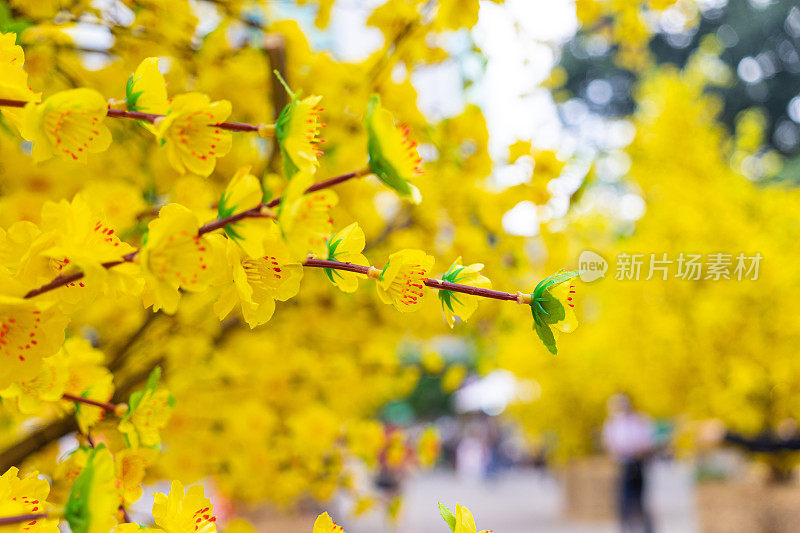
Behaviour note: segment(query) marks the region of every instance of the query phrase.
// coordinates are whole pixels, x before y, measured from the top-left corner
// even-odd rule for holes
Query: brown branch
[[[44,519],[48,517],[47,513],[37,513],[33,514],[27,514],[5,517],[0,517],[0,526],[4,526],[8,525],[19,524],[26,522],[33,522],[37,520]]]
[[[65,400],[97,407],[105,410],[106,411],[112,412],[116,409],[116,405],[111,403],[94,400],[87,398],[75,395],[68,393],[64,393],[61,398]]]

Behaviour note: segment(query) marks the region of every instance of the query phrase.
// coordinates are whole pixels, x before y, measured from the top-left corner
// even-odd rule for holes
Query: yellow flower
[[[134,111],[155,114],[166,115],[169,108],[168,97],[164,78],[158,68],[158,58],[150,57],[143,60],[129,79],[126,88],[126,106],[129,111]]]
[[[130,505],[136,502],[142,495],[142,484],[147,468],[157,457],[157,451],[149,448],[141,448],[137,449],[125,449],[118,451],[115,455],[116,472],[121,486],[124,503],[126,505]]]
[[[34,471],[22,478],[18,477],[19,469],[11,466],[0,478],[0,517],[13,516],[27,514],[36,514],[48,512],[48,506],[46,502],[49,492],[49,486],[47,481],[39,478],[38,472]],[[44,519],[39,519],[0,528],[5,533],[59,533],[58,520]]]
[[[541,281],[531,295],[531,308],[534,321],[533,328],[551,353],[557,354],[556,341],[559,332],[569,333],[575,330],[578,324],[574,310],[575,304],[575,287],[571,280],[579,275],[578,270],[568,272],[560,272]]]
[[[13,383],[20,383],[35,379],[42,370],[42,359],[54,354],[62,343],[68,319],[53,307],[44,307],[37,302],[0,294],[0,389],[4,389]],[[4,284],[4,278],[0,275],[0,284]]]
[[[111,454],[104,444],[100,444],[88,451],[86,464],[81,471],[72,487],[64,512],[66,518],[73,533],[108,533],[117,522],[116,517],[119,506],[121,502],[114,470],[114,461]]]
[[[204,533],[213,533],[217,531],[216,524],[216,518],[213,514],[213,505],[204,495],[204,491],[202,485],[194,485],[184,492],[184,486],[178,481],[173,481],[168,496],[162,493],[155,493],[154,498],[154,503],[152,511],[155,523],[168,533],[185,533],[189,532]]]
[[[417,443],[419,463],[423,467],[430,467],[434,465],[439,456],[441,445],[441,441],[438,433],[434,427],[427,427],[420,436]]]
[[[377,285],[378,295],[384,303],[391,304],[398,310],[402,312],[408,312],[416,310],[423,300],[426,293],[424,282],[434,263],[434,258],[419,250],[406,249],[391,254],[388,262],[380,275]]]
[[[333,235],[327,242],[328,252],[327,259],[330,260],[364,266],[370,266],[369,262],[362,252],[365,246],[365,238],[363,230],[354,222]],[[325,272],[331,282],[344,292],[351,293],[356,291],[359,278],[367,278],[362,274],[325,268]]]
[[[421,195],[418,189],[408,182],[422,174],[421,165],[421,159],[416,148],[416,143],[408,138],[409,129],[406,125],[397,126],[391,113],[382,107],[379,96],[374,94],[370,99],[365,120],[365,124],[368,136],[369,165],[372,172],[387,185],[403,197],[409,197],[415,203],[420,203]]]
[[[211,102],[208,96],[200,93],[189,93],[177,96],[171,101],[166,116],[155,123],[157,140],[167,146],[169,163],[180,173],[189,171],[202,176],[208,176],[213,171],[217,158],[225,155],[231,150],[231,133],[213,125],[226,121],[231,112],[231,103],[226,100]]]
[[[161,309],[172,315],[177,309],[180,298],[179,289],[198,292],[206,289],[216,263],[215,252],[209,239],[198,235],[199,223],[196,216],[188,209],[178,204],[169,204],[161,208],[158,218],[150,222],[147,239],[138,257],[145,279],[143,298],[145,307],[152,306],[154,311]]]
[[[439,290],[438,295],[445,318],[450,327],[454,327],[456,317],[465,322],[477,309],[479,297],[445,290]],[[443,277],[443,281],[489,289],[491,285],[491,281],[480,273],[484,265],[478,263],[467,266],[460,265],[462,257],[458,257]]]
[[[254,208],[261,204],[263,193],[259,179],[250,173],[250,166],[245,166],[238,169],[221,196],[218,205],[218,218],[222,219],[243,211]],[[266,227],[273,224],[271,220],[249,217],[225,226],[224,230],[227,236],[232,239],[252,257],[264,256],[263,237]]]
[[[88,153],[97,153],[105,151],[111,143],[111,135],[103,120],[107,113],[107,103],[101,94],[91,89],[79,88],[60,92],[46,99],[42,104],[28,103],[23,110],[20,132],[24,139],[33,142],[32,155],[35,162],[45,161],[56,155],[65,159],[86,162]]]
[[[291,97],[291,101],[282,111],[275,125],[275,137],[280,147],[283,165],[284,175],[287,179],[291,179],[299,170],[313,174],[318,165],[317,157],[322,154],[318,149],[318,143],[323,142],[319,137],[320,129],[325,126],[320,122],[319,117],[321,96],[310,96],[301,100],[286,87]]]
[[[41,407],[42,402],[56,402],[60,400],[64,392],[68,375],[66,363],[62,358],[56,355],[44,359],[39,373],[32,379],[15,383],[5,390],[0,390],[0,396],[4,399],[16,399],[17,407],[22,414],[32,414],[38,411]]]
[[[225,285],[214,307],[214,311],[220,319],[228,315],[238,300],[244,319],[251,328],[266,323],[274,313],[275,300],[286,301],[297,294],[303,274],[302,266],[293,259],[274,222],[270,221],[270,225],[260,241],[265,255],[258,257],[250,256],[229,238],[227,245],[227,256],[230,269]]]
[[[320,514],[315,521],[313,528],[312,533],[345,533],[342,527],[337,525],[332,519],[326,511],[325,513]]]
[[[473,516],[469,510],[458,503],[456,505],[456,510],[454,515],[443,503],[439,502],[439,510],[442,517],[446,522],[454,533],[478,533]],[[491,530],[484,530],[479,533],[491,533]]]
[[[313,183],[312,175],[306,172],[298,172],[286,187],[279,209],[278,220],[283,236],[295,258],[299,260],[305,260],[308,255],[323,257],[327,256],[327,249],[326,242],[331,233],[333,221],[331,217],[331,209],[339,202],[336,193],[330,190],[320,190],[305,194],[306,189]]]
[[[135,449],[140,446],[155,447],[161,442],[159,431],[165,427],[167,423],[175,402],[174,398],[166,389],[158,388],[161,372],[160,367],[156,367],[151,373],[144,390],[135,392],[131,396],[128,404],[129,410],[122,418],[118,426],[119,431],[124,435],[130,447]]]
[[[19,100],[30,102],[41,102],[41,94],[33,92],[28,85],[27,73],[23,69],[25,59],[23,49],[16,44],[17,34],[13,33],[0,34],[0,98]],[[7,117],[19,130],[21,123],[22,108],[0,107],[0,115]]]
[[[68,377],[64,387],[65,392],[78,396],[102,402],[108,402],[114,393],[113,376],[105,366],[105,356],[102,351],[96,349],[85,339],[78,337],[71,337],[65,341],[60,352],[55,356],[65,361],[68,367]],[[82,403],[65,401],[63,405],[74,406],[76,420],[81,432],[87,434],[90,428],[102,420],[106,414],[104,409]]]

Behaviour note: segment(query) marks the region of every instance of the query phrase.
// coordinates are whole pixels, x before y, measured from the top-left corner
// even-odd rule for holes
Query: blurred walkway
[[[449,530],[440,517],[436,505],[438,499],[453,509],[457,500],[471,509],[476,518],[478,528],[491,528],[497,533],[614,533],[618,530],[613,523],[584,523],[568,521],[563,516],[563,487],[554,478],[533,470],[503,473],[499,478],[479,482],[461,479],[449,472],[426,473],[410,480],[406,483],[404,511],[401,524],[395,528],[387,528],[382,518],[376,514],[356,523],[345,520],[340,521],[349,533],[445,533]],[[691,471],[687,466],[673,463],[661,463],[652,471],[652,502],[656,517],[658,532],[691,533],[696,531],[692,499]]]

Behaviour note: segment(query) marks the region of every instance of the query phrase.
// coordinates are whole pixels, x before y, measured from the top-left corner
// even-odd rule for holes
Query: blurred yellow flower
[[[294,257],[298,260],[305,260],[308,255],[319,257],[326,257],[328,252],[326,242],[331,233],[333,221],[331,217],[331,210],[338,202],[338,197],[336,193],[327,189],[306,193],[306,189],[313,183],[313,176],[304,170],[294,176],[287,186],[282,198],[278,214],[278,222],[282,233]]]
[[[114,459],[105,444],[101,443],[88,451],[86,464],[81,471],[72,487],[64,512],[65,517],[73,533],[108,533],[117,523],[116,516],[121,501],[114,469]]]
[[[14,516],[18,515],[46,513],[49,507],[46,501],[50,490],[48,482],[39,478],[39,473],[34,471],[20,478],[18,468],[12,466],[0,478],[0,517]],[[0,531],[7,533],[59,533],[58,519],[40,519],[2,527]]]
[[[165,388],[159,388],[159,383],[161,372],[160,367],[156,367],[151,373],[144,389],[133,393],[128,403],[129,411],[121,418],[118,429],[125,437],[130,447],[135,449],[141,446],[153,448],[161,443],[160,430],[166,426],[175,401],[171,394]]]
[[[28,75],[23,69],[25,59],[23,49],[16,44],[17,34],[13,33],[0,33],[0,98],[18,100],[29,102],[41,102],[41,94],[33,92],[28,85]],[[19,129],[21,124],[22,108],[0,107],[0,115],[5,116]]]
[[[342,527],[337,525],[332,519],[326,511],[325,513],[320,514],[315,521],[313,528],[312,533],[345,533]]]
[[[55,155],[68,160],[73,160],[85,163],[88,153],[97,153],[105,151],[111,143],[111,135],[103,120],[107,113],[107,103],[101,94],[91,89],[79,88],[60,92],[47,98],[42,104],[30,103],[25,106],[21,118],[20,134],[27,140],[33,143],[32,154],[34,161],[39,162],[49,159]]]

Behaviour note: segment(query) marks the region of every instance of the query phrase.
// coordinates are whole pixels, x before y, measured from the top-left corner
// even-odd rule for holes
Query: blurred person
[[[614,458],[620,466],[618,485],[618,507],[621,529],[624,533],[635,532],[651,533],[653,529],[652,520],[644,501],[646,469],[646,464],[656,447],[654,426],[647,417],[635,411],[628,396],[620,393],[611,397],[608,402],[608,417],[604,424],[602,436],[604,447]]]

